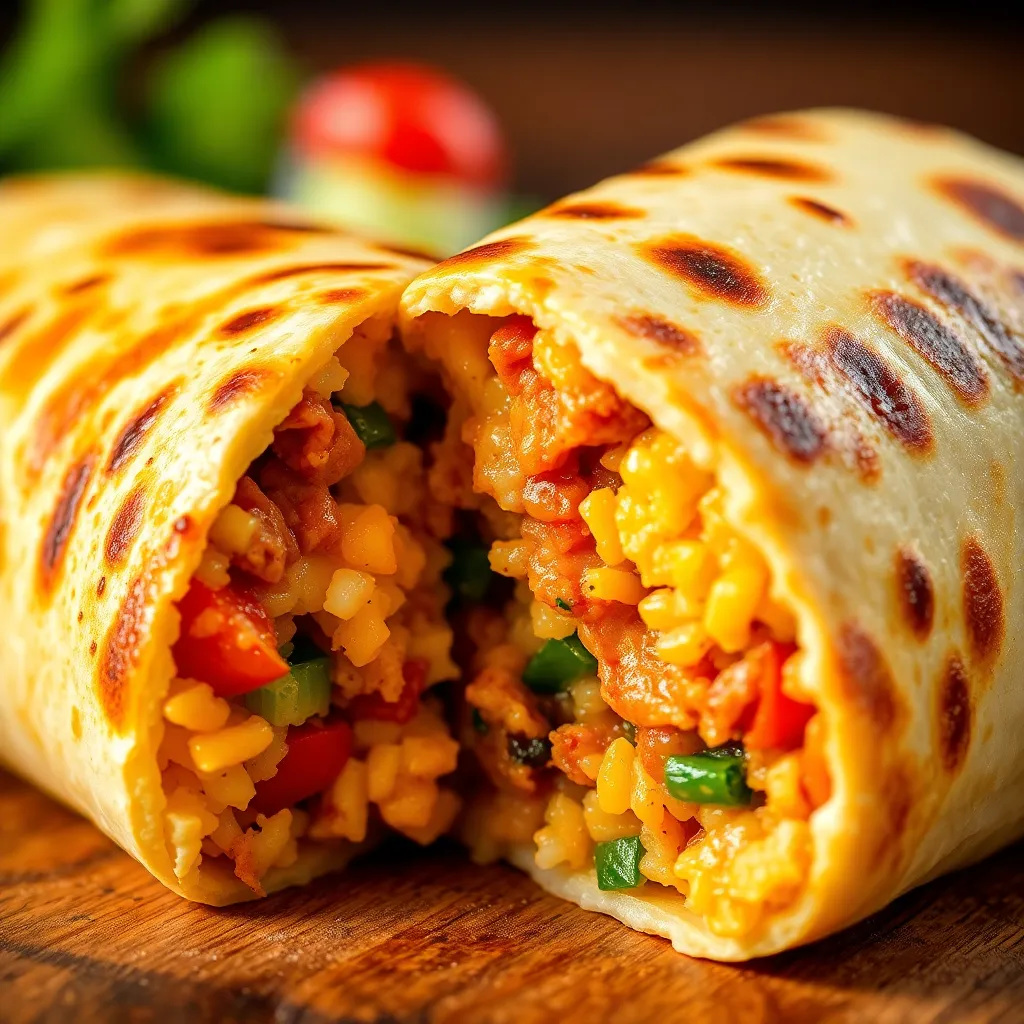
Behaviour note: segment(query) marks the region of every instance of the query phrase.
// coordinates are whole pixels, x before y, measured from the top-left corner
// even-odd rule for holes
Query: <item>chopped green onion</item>
[[[448,544],[453,556],[452,564],[445,570],[444,579],[458,597],[470,602],[479,602],[484,600],[494,577],[490,567],[487,549],[482,543],[454,537]]]
[[[637,727],[634,723],[624,720],[621,724],[622,733],[632,745],[636,746],[636,731]]]
[[[572,611],[572,604],[559,596],[555,601],[556,606],[563,611],[570,612]]]
[[[665,762],[665,784],[671,796],[684,801],[705,804],[717,804],[727,806],[745,806],[751,802],[752,792],[746,782],[742,758],[730,753],[709,751],[690,755],[669,755]]]
[[[479,709],[473,707],[471,718],[473,727],[476,732],[481,735],[486,735],[489,731],[489,727],[487,723],[484,719]]]
[[[368,449],[387,447],[395,443],[396,437],[394,428],[387,413],[376,401],[363,407],[340,403],[341,408],[349,420],[356,434]]]
[[[288,674],[245,695],[245,703],[248,710],[264,718],[273,726],[300,725],[315,715],[326,715],[330,707],[331,683],[329,658],[321,657],[293,665]]]
[[[596,674],[598,663],[591,653],[584,647],[577,633],[563,639],[549,639],[531,659],[523,672],[522,679],[530,689],[538,693],[554,693],[566,691],[572,683],[585,676]]]
[[[630,836],[607,842],[600,842],[595,845],[595,865],[599,889],[605,891],[633,888],[640,884],[643,879],[639,869],[639,863],[645,852],[639,836]]]
[[[511,733],[507,741],[507,748],[510,758],[515,762],[535,768],[544,767],[550,759],[551,751],[551,742],[546,738],[521,738]]]

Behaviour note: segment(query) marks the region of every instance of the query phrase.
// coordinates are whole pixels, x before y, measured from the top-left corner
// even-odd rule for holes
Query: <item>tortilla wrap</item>
[[[1024,759],[1016,739],[1024,725],[1024,600],[1020,592],[1024,537],[1018,527],[1024,503],[1024,171],[1021,161],[949,130],[848,110],[819,110],[754,119],[701,140],[555,204],[431,269],[408,287],[402,300],[403,332],[439,359],[460,310],[497,318],[522,313],[669,435],[684,443],[695,465],[717,472],[730,525],[760,550],[770,569],[774,596],[794,613],[802,660],[798,690],[822,713],[831,796],[810,815],[811,853],[806,885],[744,936],[715,934],[675,890],[649,883],[631,891],[599,892],[593,870],[539,869],[529,843],[505,852],[549,891],[671,941],[683,953],[740,961],[803,944],[863,918],[911,887],[987,855],[1024,833]]]
[[[155,757],[163,726],[160,707],[173,673],[171,650],[180,626],[174,603],[183,596],[200,559],[209,528],[249,463],[271,443],[274,428],[300,398],[305,384],[354,330],[372,317],[391,318],[403,286],[426,264],[416,258],[318,225],[269,202],[237,199],[163,180],[129,176],[79,175],[11,180],[0,185],[0,477],[0,609],[7,625],[0,647],[4,693],[0,709],[0,760],[88,817],[164,883],[188,898],[218,905],[254,896],[229,870],[178,882],[161,821],[165,800]],[[341,841],[307,845],[294,865],[272,870],[264,885],[275,890],[344,864],[360,847]]]

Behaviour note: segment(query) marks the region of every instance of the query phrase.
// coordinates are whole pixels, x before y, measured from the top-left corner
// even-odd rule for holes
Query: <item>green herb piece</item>
[[[563,611],[570,612],[572,611],[572,604],[560,597],[557,597],[555,601],[556,606]]]
[[[245,695],[245,704],[250,711],[264,718],[273,726],[300,725],[314,715],[326,715],[330,707],[331,683],[329,658],[323,657],[293,665],[289,674]]]
[[[690,755],[671,755],[666,758],[664,781],[670,795],[683,801],[728,806],[745,806],[751,802],[752,792],[746,783],[743,759],[730,753],[717,753],[709,751]]]
[[[603,842],[595,844],[595,865],[599,889],[603,891],[610,891],[633,888],[640,884],[643,877],[640,872],[639,865],[645,851],[639,836],[631,836],[608,842]]]
[[[394,444],[396,440],[395,430],[387,413],[377,401],[365,406],[358,406],[340,403],[341,408],[349,420],[356,434],[368,449],[382,448]]]
[[[536,693],[554,693],[566,691],[572,683],[585,676],[596,674],[598,662],[583,645],[577,633],[563,639],[549,639],[531,659],[524,670],[522,680]]]

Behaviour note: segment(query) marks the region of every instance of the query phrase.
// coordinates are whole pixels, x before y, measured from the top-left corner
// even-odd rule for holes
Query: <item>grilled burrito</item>
[[[454,769],[457,747],[430,687],[455,675],[442,578],[448,513],[427,494],[421,445],[438,418],[435,377],[391,340],[399,295],[426,261],[309,222],[269,203],[235,199],[158,179],[99,175],[10,180],[0,187],[0,611],[7,625],[1,639],[0,760],[85,814],[173,890],[193,900],[222,904],[261,895],[344,863],[388,827],[425,843],[451,825],[460,801],[442,778]]]
[[[1016,738],[1024,726],[1024,598],[1019,591],[1024,505],[1024,172],[1020,161],[950,131],[859,112],[815,111],[752,119],[559,202],[420,275],[402,297],[402,330],[411,349],[436,360],[454,397],[448,427],[430,472],[435,496],[476,516],[493,570],[516,581],[506,607],[471,607],[465,625],[473,646],[461,742],[475,751],[486,784],[473,796],[462,830],[478,858],[509,857],[553,893],[670,940],[683,953],[741,961],[804,943],[860,919],[926,879],[977,859],[1022,834],[1024,761]]]

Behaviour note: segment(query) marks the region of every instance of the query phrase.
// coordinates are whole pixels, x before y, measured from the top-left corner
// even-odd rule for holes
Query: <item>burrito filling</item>
[[[576,349],[519,315],[499,319],[463,312],[453,317],[427,313],[412,340],[439,362],[454,397],[445,438],[435,449],[430,482],[436,498],[477,512],[492,571],[517,581],[509,607],[471,609],[466,628],[473,645],[462,740],[475,753],[490,783],[465,814],[466,838],[478,859],[490,859],[532,842],[538,867],[594,871],[599,888],[680,898],[718,934],[738,937],[756,928],[763,915],[794,900],[808,876],[811,854],[809,815],[830,796],[822,750],[822,719],[799,688],[794,616],[774,594],[765,557],[727,521],[716,473],[696,467],[683,446],[581,365]]]
[[[275,433],[271,447],[253,462],[213,524],[201,563],[179,605],[181,632],[173,651],[177,673],[163,706],[164,734],[158,757],[166,796],[165,829],[176,874],[232,871],[260,896],[265,872],[294,864],[304,843],[362,842],[379,821],[423,844],[451,826],[460,806],[456,794],[437,781],[456,767],[457,747],[430,687],[459,674],[450,657],[452,635],[443,614],[448,595],[441,575],[450,557],[442,541],[450,529],[450,512],[429,496],[418,437],[428,379],[407,355],[388,343],[390,324],[371,320],[317,374]]]

